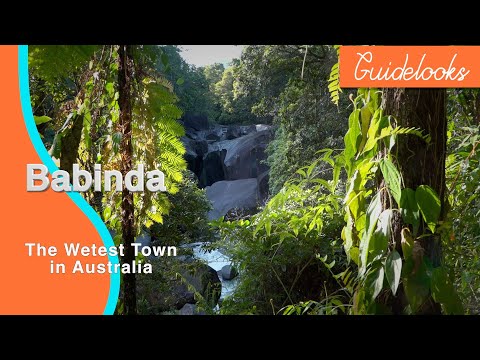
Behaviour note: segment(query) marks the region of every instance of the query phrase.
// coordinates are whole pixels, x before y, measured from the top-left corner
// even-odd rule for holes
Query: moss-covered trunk
[[[397,138],[397,143],[393,150],[393,154],[403,179],[405,187],[415,190],[419,185],[428,185],[436,191],[441,201],[442,210],[440,220],[445,216],[445,164],[447,131],[446,108],[446,89],[385,89],[383,98],[386,114],[393,115],[398,122],[397,126],[418,128],[431,136],[431,141],[428,145],[423,139],[413,135],[402,135]],[[421,238],[419,242],[424,251],[425,255],[435,267],[440,266],[441,256],[441,244],[439,236],[433,235]],[[404,225],[399,214],[395,213],[393,221],[393,235],[400,253],[401,231]],[[430,297],[417,312],[425,314],[438,314],[441,310],[440,306]],[[406,301],[403,287],[400,287],[396,298],[391,305],[395,313],[401,313],[405,307]]]
[[[121,148],[121,170],[123,177],[132,169],[132,159],[133,155],[132,138],[132,95],[133,67],[132,46],[128,45],[120,45],[118,53],[119,57],[118,82],[119,90],[119,97],[118,101],[120,111],[119,122],[122,135]],[[124,187],[122,193],[122,201],[121,205],[122,213],[122,239],[125,249],[124,257],[121,262],[131,264],[135,259],[134,249],[132,245],[134,241],[134,210],[133,193]],[[124,313],[128,315],[132,315],[136,314],[136,281],[135,274],[131,273],[125,273],[123,279]]]
[[[71,180],[73,177],[73,166],[76,162],[82,133],[84,116],[76,114],[71,118],[72,123],[71,127],[62,138],[61,142],[60,163],[60,169],[67,171],[69,174]]]

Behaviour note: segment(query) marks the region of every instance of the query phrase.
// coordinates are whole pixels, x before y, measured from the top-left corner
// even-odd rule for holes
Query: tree
[[[220,63],[216,63],[214,64],[205,66],[203,69],[203,72],[206,78],[210,85],[210,89],[213,93],[215,84],[219,82],[221,80],[224,73],[225,69],[224,65]]]
[[[32,103],[35,114],[40,111],[58,121],[55,138],[51,141],[50,154],[60,160],[60,168],[68,172],[72,179],[72,168],[77,159],[84,119],[85,85],[92,75],[93,71],[86,66],[88,62],[100,48],[99,46],[88,46],[82,45],[64,46],[30,46],[29,51],[29,64],[32,87]],[[46,108],[46,104],[51,105]]]
[[[403,179],[404,187],[415,190],[422,185],[430,186],[438,195],[441,209],[439,221],[443,220],[446,214],[445,199],[445,168],[447,133],[446,100],[446,89],[393,89],[384,89],[383,94],[385,113],[394,116],[397,121],[397,125],[406,128],[417,128],[430,135],[430,143],[426,142],[417,136],[409,135],[399,137],[396,144],[396,163]],[[419,251],[428,258],[434,267],[439,267],[441,263],[441,240],[439,234],[431,234],[418,239]],[[393,236],[397,245],[397,251],[401,252],[401,231],[405,225],[397,212],[392,221]],[[418,312],[426,314],[441,313],[441,307],[430,296]],[[400,293],[395,304],[393,310],[398,313],[404,310],[406,298]],[[379,187],[386,186],[383,179]],[[420,234],[425,229],[419,228]],[[383,203],[388,203],[386,197]]]
[[[118,74],[118,81],[119,97],[118,101],[120,113],[119,118],[119,125],[122,136],[121,149],[121,171],[123,178],[132,168],[133,149],[132,144],[132,96],[133,66],[132,45],[120,45],[118,52],[119,63]],[[133,244],[135,240],[133,193],[124,187],[122,193],[122,239],[125,250],[125,254],[121,262],[131,264],[135,261],[135,254]],[[132,315],[136,314],[136,281],[134,273],[123,274],[123,286],[125,314]]]
[[[271,194],[276,194],[295,171],[315,160],[319,149],[324,148],[339,148],[346,129],[345,117],[349,99],[343,98],[339,108],[331,103],[327,87],[331,67],[336,60],[336,55],[331,46],[309,46],[306,52],[306,45],[252,45],[244,48],[241,59],[234,72],[235,81],[233,85],[235,94],[234,109],[242,107],[237,104],[244,101],[251,113],[252,121],[263,123],[271,123],[279,127],[267,150],[269,155],[268,162],[270,169],[269,186]]]
[[[158,46],[109,46],[86,48],[51,46],[32,47],[30,55],[32,93],[39,125],[57,133],[54,140],[43,138],[45,144],[52,149],[51,154],[61,161],[61,166],[65,168],[76,162],[85,168],[92,170],[94,162],[101,164],[103,170],[120,169],[124,176],[137,163],[143,163],[146,169],[159,169],[165,174],[165,185],[170,194],[178,193],[178,186],[182,181],[182,171],[186,168],[185,149],[179,138],[186,135],[182,125],[177,122],[183,112],[175,105],[178,101],[172,84],[155,67],[160,58],[168,65],[168,59]],[[131,245],[144,228],[148,228],[154,223],[163,223],[163,216],[169,212],[169,201],[166,193],[156,192],[130,193],[125,189],[120,193],[115,192],[95,194],[92,190],[81,194],[93,205],[108,227],[116,233],[114,240],[116,245],[125,243],[125,256],[122,261],[130,264],[135,260],[134,249]],[[126,274],[123,278],[123,312],[129,314],[136,313],[135,274]],[[48,108],[52,119],[43,111]],[[47,123],[39,124],[45,119],[50,119]],[[52,103],[48,107],[40,105]]]

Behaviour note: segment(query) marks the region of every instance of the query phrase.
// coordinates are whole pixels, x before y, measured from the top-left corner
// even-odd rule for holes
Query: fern
[[[164,121],[159,121],[157,125],[158,129],[163,132],[168,133],[172,135],[177,137],[181,137],[185,135],[185,130],[183,126],[179,123],[176,121],[167,119]]]
[[[160,137],[159,141],[160,149],[164,151],[165,147],[169,147],[178,153],[183,155],[186,151],[184,146],[182,142],[181,142],[179,138],[171,134],[165,132],[161,133],[160,132]]]
[[[53,85],[61,79],[65,78],[73,71],[84,66],[91,59],[93,55],[101,46],[91,45],[51,45],[45,46],[33,45],[29,47],[29,68],[32,74],[40,77],[44,80]]]
[[[331,100],[334,104],[338,106],[339,96],[339,94],[343,91],[340,87],[339,68],[339,62],[337,61],[332,67],[330,74],[330,76],[328,82],[328,87],[331,98]],[[337,51],[337,58],[339,55],[340,47],[339,45],[335,45],[334,47]]]
[[[162,76],[158,76],[156,80],[157,80],[157,84],[162,86],[169,90],[172,94],[174,91],[174,87],[172,83],[169,80]]]

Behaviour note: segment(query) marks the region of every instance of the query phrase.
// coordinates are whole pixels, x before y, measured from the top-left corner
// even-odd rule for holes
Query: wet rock
[[[231,265],[226,265],[222,267],[221,271],[221,275],[224,280],[231,280],[235,278],[238,274],[238,270],[237,272],[236,268]]]
[[[221,181],[225,179],[225,169],[224,160],[227,153],[226,150],[221,150],[219,151],[213,151],[206,154],[202,161],[202,169],[199,178],[199,184],[201,188],[211,185],[216,182]]]
[[[255,208],[259,202],[258,184],[256,178],[252,178],[250,179],[243,179],[231,181],[222,181],[216,182],[212,185],[206,188],[206,194],[208,198],[212,203],[213,208],[208,215],[210,220],[217,219],[220,217],[225,215],[229,210],[234,208],[247,209]]]
[[[258,185],[258,189],[260,197],[263,200],[268,198],[269,192],[269,172],[268,170],[263,173],[259,175],[257,179]]]
[[[180,274],[179,276],[163,272],[164,278],[159,282],[153,279],[151,274],[142,275],[137,278],[137,297],[145,302],[147,308],[146,313],[159,313],[164,311],[179,310],[186,304],[196,304],[195,293],[199,293],[206,302],[211,308],[215,307],[221,295],[222,287],[220,278],[215,270],[203,262],[192,258],[188,257],[175,264],[175,273]]]
[[[201,130],[207,130],[209,126],[207,116],[202,115],[190,114],[188,113],[184,115],[183,120],[182,118],[185,127],[187,128],[191,128],[198,131]]]
[[[224,161],[226,170],[226,180],[234,180],[251,178],[255,178],[261,174],[268,170],[268,166],[262,162],[267,158],[265,150],[272,137],[272,133],[269,131],[261,131],[263,132],[253,133],[231,141],[233,143],[228,145],[227,153]]]
[[[240,126],[231,125],[233,126],[229,126],[227,131],[226,134],[226,140],[232,140],[237,138],[243,135],[241,130]]]
[[[220,136],[218,136],[218,135],[214,133],[211,133],[206,136],[206,138],[207,140],[215,142],[215,141],[219,141],[220,140]]]
[[[198,311],[197,306],[193,304],[185,304],[179,311],[179,315],[205,315],[205,312],[201,311]]]
[[[212,267],[200,262],[192,262],[189,266],[179,271],[187,283],[195,288],[212,308],[217,304],[221,294],[221,289],[222,287],[221,282],[217,273]]]

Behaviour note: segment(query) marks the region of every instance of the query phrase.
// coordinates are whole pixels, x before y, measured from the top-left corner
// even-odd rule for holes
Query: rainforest
[[[140,192],[90,187],[81,194],[107,226],[116,246],[125,245],[120,259],[122,266],[151,265],[151,273],[127,272],[122,275],[117,315],[264,315],[281,316],[304,315],[476,315],[480,313],[480,90],[475,88],[452,89],[432,88],[340,88],[339,83],[339,45],[66,45],[44,46],[29,46],[29,71],[32,109],[39,134],[53,161],[72,179],[74,163],[93,175],[97,163],[105,171],[117,170],[123,176],[141,164],[147,169],[157,169],[164,174],[165,191]],[[150,249],[176,247],[178,256],[158,256]]]

